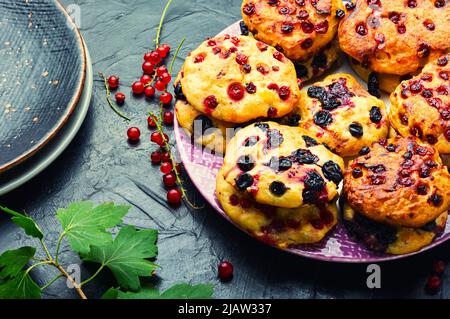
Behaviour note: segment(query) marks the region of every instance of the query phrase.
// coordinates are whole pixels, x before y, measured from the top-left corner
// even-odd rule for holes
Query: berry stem
[[[178,171],[177,170],[177,164],[171,151],[171,146],[166,138],[164,134],[163,128],[160,121],[156,115],[152,112],[151,113],[150,111],[149,116],[151,116],[155,122],[156,126],[156,128],[158,132],[162,138],[164,143],[164,146],[169,155],[170,159],[173,169],[174,175],[175,173],[177,183],[180,188],[182,195],[183,199],[185,200],[188,205],[194,209],[201,209],[202,207],[195,206],[189,199],[187,195],[187,193],[183,185],[183,183],[180,175]]]
[[[184,36],[183,38],[179,44],[175,52],[169,67],[169,74],[171,74],[173,69],[174,63],[177,58],[180,51],[186,39]]]
[[[160,37],[162,29],[166,14],[173,0],[169,0],[166,5],[163,12],[160,20],[159,25],[157,29],[157,32],[155,40],[155,47],[158,48],[160,43]]]
[[[113,103],[111,99],[111,95],[108,84],[107,79],[102,72],[99,72],[99,74],[100,78],[104,81],[104,85],[106,94],[106,99],[111,109],[118,115],[122,118],[127,121],[131,121],[131,119],[119,111]]]

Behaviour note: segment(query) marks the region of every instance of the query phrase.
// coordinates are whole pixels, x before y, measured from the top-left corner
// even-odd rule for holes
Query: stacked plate
[[[93,84],[92,66],[90,58],[78,29],[63,7],[57,1],[49,0],[21,1],[0,0],[0,10],[2,14],[0,18],[0,189],[0,195],[4,195],[33,178],[52,163],[70,143],[81,126],[89,107]]]

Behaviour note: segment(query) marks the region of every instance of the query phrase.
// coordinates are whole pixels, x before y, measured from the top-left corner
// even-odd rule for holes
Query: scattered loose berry
[[[165,174],[163,177],[163,182],[166,187],[171,187],[175,186],[177,182],[176,175],[173,173],[172,172]]]
[[[230,262],[226,261],[222,261],[218,266],[218,276],[221,281],[225,282],[231,280],[233,276],[233,272],[234,272],[233,266]]]
[[[163,120],[166,125],[172,125],[174,121],[174,116],[173,112],[169,111],[163,114]]]
[[[140,132],[139,128],[135,127],[130,127],[127,132],[127,136],[130,142],[135,142],[139,141],[141,132]]]
[[[110,76],[108,79],[108,84],[110,89],[115,89],[119,87],[119,78],[116,76]]]
[[[139,81],[132,83],[132,90],[134,94],[141,94],[143,93],[145,88],[144,87],[143,83]]]
[[[178,189],[171,189],[167,194],[167,199],[170,204],[175,205],[179,205],[181,202],[182,198],[182,194],[180,190]]]
[[[166,105],[170,104],[172,102],[173,98],[172,94],[168,92],[165,92],[160,95],[160,99],[161,103],[165,104]]]
[[[124,103],[126,98],[125,94],[124,94],[120,92],[119,92],[115,94],[115,98],[117,103],[119,104],[123,104]]]
[[[441,282],[440,278],[436,275],[431,275],[428,279],[427,284],[427,288],[432,291],[435,291],[439,289],[441,284]]]
[[[437,274],[442,274],[444,272],[445,268],[445,262],[441,260],[438,260],[433,263],[433,271]]]

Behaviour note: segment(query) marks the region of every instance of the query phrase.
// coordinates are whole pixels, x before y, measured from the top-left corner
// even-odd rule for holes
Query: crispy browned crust
[[[304,6],[298,5],[303,1],[287,0],[280,0],[271,5],[268,0],[244,0],[242,6],[242,15],[244,21],[257,39],[273,46],[280,47],[287,57],[296,61],[304,61],[325,48],[334,38],[337,33],[338,23],[336,16],[336,11],[341,7],[341,0],[317,0],[314,7],[311,1],[304,1]],[[301,24],[310,23],[314,25],[317,29],[309,33],[304,31]],[[282,32],[282,26],[290,23],[293,28],[292,32],[288,33]],[[329,25],[325,33],[320,27],[321,23]],[[248,15],[248,6],[254,6],[254,13]],[[310,47],[305,48],[304,42],[313,40]],[[307,11],[307,18],[299,18],[299,15]]]
[[[421,144],[419,140],[411,136],[407,138],[398,137],[390,140],[385,144],[374,143],[369,154],[357,158],[349,164],[344,177],[344,191],[346,199],[351,207],[371,220],[397,226],[402,226],[416,228],[421,227],[434,220],[441,214],[450,208],[450,175],[446,167],[442,165],[438,152],[432,147]],[[356,168],[362,171],[362,176],[358,177],[355,173]],[[390,143],[395,147],[395,151],[388,151]],[[435,201],[436,196],[440,197],[440,201]]]
[[[410,80],[402,82],[391,96],[391,107],[389,117],[393,127],[403,136],[414,135],[418,137],[424,142],[434,145],[440,153],[450,153],[450,53],[427,65],[420,74]],[[420,91],[415,92],[411,90],[419,87]]]
[[[381,6],[377,5],[365,0],[357,0],[355,9],[341,21],[338,32],[341,49],[352,57],[367,65],[376,72],[390,74],[402,75],[413,73],[430,61],[445,53],[450,47],[450,5],[447,1],[445,6],[440,8],[434,6],[435,1],[417,1],[417,7],[413,8],[408,7],[407,1],[386,1],[380,0]],[[358,34],[356,30],[360,25],[364,25],[368,31],[365,35]],[[406,28],[404,33],[399,33],[398,29]]]

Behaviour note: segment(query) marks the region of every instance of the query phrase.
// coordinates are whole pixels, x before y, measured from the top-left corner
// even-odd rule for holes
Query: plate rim
[[[31,148],[21,154],[12,160],[0,166],[0,173],[3,173],[12,168],[20,164],[34,155],[49,143],[65,125],[77,106],[83,92],[86,78],[86,68],[87,64],[86,49],[83,39],[79,30],[75,23],[59,0],[51,0],[64,15],[69,25],[68,27],[72,29],[75,35],[78,46],[81,50],[82,56],[81,77],[79,79],[75,94],[71,98],[69,105],[64,114],[53,128],[37,143]]]
[[[259,243],[290,254],[306,258],[325,262],[349,264],[362,264],[388,262],[394,261],[414,256],[430,250],[450,240],[450,233],[449,233],[438,238],[428,245],[417,251],[411,253],[400,255],[393,255],[385,254],[378,257],[360,258],[361,257],[355,258],[340,256],[328,256],[318,255],[305,251],[296,250],[295,248],[287,248],[283,249],[274,245],[260,241],[248,231],[244,229],[239,225],[231,220],[226,213],[222,214],[218,209],[224,210],[217,203],[213,203],[208,200],[210,196],[201,188],[197,184],[192,177],[191,167],[195,166],[195,164],[187,158],[187,153],[181,139],[181,134],[187,135],[184,129],[179,125],[177,117],[174,118],[174,133],[178,151],[180,158],[183,163],[188,176],[195,187],[203,197],[208,204],[223,218],[224,218],[234,226],[248,235]],[[237,27],[242,20],[241,19],[236,22],[231,24],[218,34],[219,35],[229,32],[230,29]],[[192,147],[199,149],[203,154],[204,150],[200,146],[194,143]],[[330,234],[337,229],[333,228],[328,234]]]
[[[30,167],[20,174],[19,177],[13,179],[0,186],[0,196],[3,196],[13,191],[22,186],[34,178],[50,166],[67,148],[73,140],[84,122],[92,100],[93,88],[93,69],[91,57],[88,49],[86,46],[86,60],[87,64],[86,71],[86,77],[83,91],[76,109],[68,121],[70,127],[70,120],[74,120],[73,127],[66,132],[60,131],[65,134],[56,137],[46,146],[55,148],[45,155]],[[46,151],[45,146],[42,151]]]

